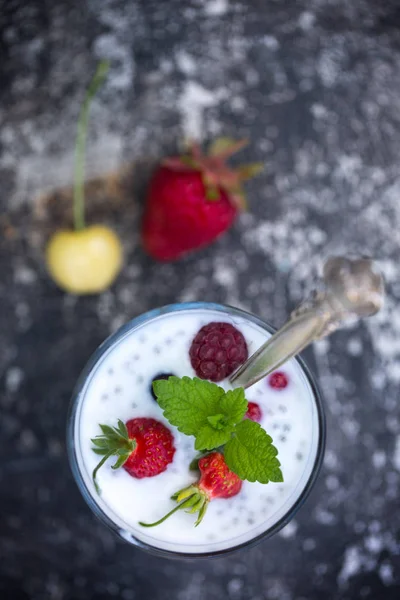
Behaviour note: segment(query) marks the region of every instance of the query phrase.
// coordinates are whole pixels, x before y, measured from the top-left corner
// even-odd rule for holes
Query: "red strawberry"
[[[199,490],[203,492],[207,497],[208,501],[217,498],[229,498],[235,496],[240,492],[243,482],[235,473],[231,472],[225,462],[223,454],[217,452],[213,452],[200,459],[198,464],[201,475],[198,485]]]
[[[257,403],[253,402],[248,402],[248,408],[245,417],[251,419],[251,420],[259,423],[262,417],[262,412],[260,407]]]
[[[226,160],[245,145],[245,141],[236,142],[227,138],[220,138],[210,147],[208,155],[203,155],[198,144],[193,144],[186,155],[165,159],[155,172],[151,180],[147,197],[142,229],[142,237],[144,248],[153,258],[163,261],[174,260],[187,253],[210,244],[231,226],[238,212],[246,206],[241,183],[261,170],[260,164],[252,164],[232,169],[226,165]]]
[[[148,524],[140,522],[141,526],[152,527],[160,524],[178,510],[183,509],[190,513],[198,513],[198,517],[195,523],[195,526],[199,525],[205,515],[209,502],[214,499],[221,498],[230,498],[238,494],[241,490],[243,481],[236,474],[229,470],[225,462],[224,456],[218,452],[212,452],[198,461],[198,465],[201,475],[199,482],[181,490],[175,494],[172,498],[180,503],[166,515],[155,523]]]
[[[128,421],[124,424],[120,419],[116,428],[105,425],[100,425],[102,435],[96,437],[91,440],[94,445],[93,451],[103,457],[93,472],[93,478],[97,491],[100,492],[96,479],[97,470],[112,456],[118,456],[117,461],[111,468],[116,469],[122,466],[131,476],[138,478],[153,477],[166,470],[167,466],[172,462],[175,451],[173,436],[168,428],[160,422],[150,418],[136,418]]]

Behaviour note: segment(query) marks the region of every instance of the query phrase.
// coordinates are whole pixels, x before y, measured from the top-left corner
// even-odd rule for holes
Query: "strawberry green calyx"
[[[229,158],[248,144],[247,140],[241,140],[237,141],[226,137],[222,137],[215,140],[210,146],[207,155],[203,153],[199,144],[195,142],[189,142],[187,153],[181,156],[165,159],[162,164],[173,170],[182,171],[200,171],[208,202],[220,200],[220,190],[225,191],[233,205],[239,210],[244,210],[246,206],[246,200],[242,186],[243,182],[258,174],[263,168],[262,163],[254,163],[233,168],[229,167],[226,162]]]
[[[115,470],[124,465],[136,447],[136,440],[129,438],[127,427],[120,419],[116,428],[100,424],[102,434],[91,439],[94,446],[93,452],[103,457],[93,471],[92,475],[92,479],[98,494],[102,493],[96,480],[97,472],[110,457],[114,456],[118,457],[115,463],[111,468]]]
[[[197,485],[192,485],[183,489],[173,495],[171,498],[179,504],[157,521],[149,524],[143,522],[139,522],[140,525],[144,527],[153,527],[158,526],[179,510],[185,510],[185,512],[192,514],[198,513],[198,517],[195,523],[196,528],[200,524],[204,517],[209,503],[209,499],[206,493],[200,490]]]

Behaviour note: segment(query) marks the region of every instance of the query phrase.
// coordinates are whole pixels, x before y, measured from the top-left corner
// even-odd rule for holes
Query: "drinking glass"
[[[293,518],[308,496],[317,478],[322,463],[325,445],[325,419],[321,396],[315,381],[304,361],[297,357],[290,359],[289,363],[295,364],[303,384],[311,396],[313,418],[312,433],[309,454],[304,463],[303,473],[296,487],[288,498],[265,521],[265,530],[256,529],[249,540],[232,539],[232,546],[223,549],[210,547],[192,552],[178,543],[174,546],[170,544],[165,547],[158,547],[156,527],[151,534],[138,535],[119,515],[115,514],[96,491],[91,478],[91,473],[86,467],[82,456],[81,421],[82,409],[87,394],[99,369],[110,354],[134,332],[145,328],[149,324],[175,313],[195,314],[208,311],[234,324],[238,322],[246,323],[266,333],[268,338],[275,330],[257,316],[233,307],[212,303],[192,302],[169,305],[150,311],[131,320],[102,343],[89,360],[78,381],[74,391],[69,413],[67,427],[67,446],[70,463],[75,480],[86,502],[95,515],[115,533],[129,543],[158,555],[185,558],[208,557],[228,553],[254,544],[275,534]],[[188,515],[188,527],[194,527]]]

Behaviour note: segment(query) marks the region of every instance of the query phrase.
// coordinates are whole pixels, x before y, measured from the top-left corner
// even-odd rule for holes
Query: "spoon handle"
[[[337,329],[350,318],[370,316],[376,313],[382,306],[384,293],[382,276],[372,260],[363,258],[353,259],[342,257],[329,258],[324,267],[322,283],[319,290],[314,292],[311,297],[298,307],[284,326],[277,332],[232,375],[229,382],[235,387],[248,387],[269,374],[289,359],[299,353],[310,343],[331,333]]]

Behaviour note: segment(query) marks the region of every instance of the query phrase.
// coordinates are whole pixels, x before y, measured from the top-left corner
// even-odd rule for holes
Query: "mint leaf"
[[[251,482],[258,481],[261,483],[278,482],[282,482],[283,478],[279,461],[276,457],[278,453],[277,449],[272,444],[273,440],[261,427],[258,423],[247,419],[235,426],[233,437],[226,443],[224,451],[225,461],[229,468],[243,480],[247,480]]]
[[[216,429],[210,425],[206,424],[199,430],[196,436],[195,449],[200,451],[205,450],[212,450],[226,443],[230,438],[235,425],[225,425],[223,429]]]
[[[208,423],[207,417],[220,414],[219,403],[221,397],[225,394],[224,390],[215,384],[195,378],[192,379],[186,376],[182,378],[172,376],[167,380],[158,380],[153,383],[153,388],[157,398],[159,406],[163,409],[165,416],[171,424],[177,427],[179,431],[187,435],[196,435],[202,427]]]
[[[220,387],[213,383],[196,378],[192,379],[188,377],[179,378],[172,376],[167,380],[158,380],[153,383],[153,388],[157,398],[159,406],[163,409],[165,416],[171,424],[177,427],[183,434],[195,436],[196,440],[195,446],[196,450],[211,450],[225,444],[230,438],[236,424],[241,421],[247,410],[247,402],[242,388],[226,392]]]
[[[221,398],[219,404],[220,413],[207,417],[207,423],[197,432],[195,447],[198,450],[212,450],[224,444],[229,441],[236,424],[242,420],[247,410],[248,404],[244,394],[244,388],[239,388],[226,392]]]
[[[246,413],[248,407],[248,403],[245,397],[245,393],[243,388],[236,388],[225,393],[220,402],[220,412],[225,414],[226,424],[234,426],[241,421]]]
[[[220,430],[223,429],[226,424],[226,419],[222,413],[219,414],[207,417],[207,420],[212,427],[216,430]]]

